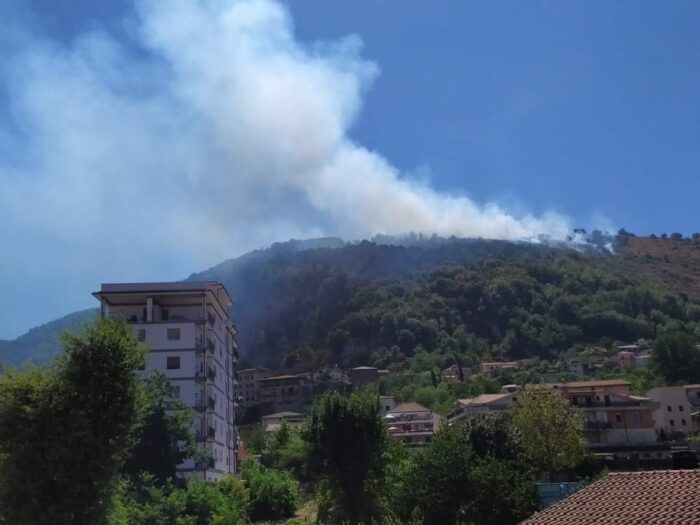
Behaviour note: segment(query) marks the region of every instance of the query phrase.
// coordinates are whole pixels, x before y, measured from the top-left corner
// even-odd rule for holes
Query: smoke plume
[[[222,1],[156,0],[140,3],[134,23],[128,25],[129,42],[95,28],[66,45],[33,35],[15,42],[14,51],[2,63],[2,76],[9,103],[8,117],[0,120],[0,234],[7,244],[0,265],[1,284],[18,292],[45,276],[47,266],[60,282],[50,286],[57,308],[66,309],[86,304],[83,294],[104,281],[123,279],[173,279],[220,259],[288,237],[336,235],[351,239],[379,234],[419,233],[507,239],[532,239],[543,234],[561,240],[571,230],[566,219],[555,214],[515,217],[495,204],[479,205],[465,195],[447,195],[402,175],[388,160],[352,140],[347,133],[361,112],[363,95],[378,75],[378,66],[362,56],[360,39],[351,36],[334,42],[303,44],[295,39],[291,17],[281,5],[269,0]]]

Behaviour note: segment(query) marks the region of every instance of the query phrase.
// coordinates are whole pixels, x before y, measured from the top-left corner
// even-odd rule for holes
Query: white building
[[[692,414],[698,409],[693,406],[693,387],[698,385],[688,385],[684,386],[660,387],[648,390],[647,396],[660,404],[653,414],[655,427],[660,436],[666,439],[682,435],[687,437],[692,434],[695,429],[693,422]]]
[[[132,326],[137,339],[149,347],[144,374],[154,371],[162,372],[170,381],[182,402],[196,410],[196,416],[193,422],[199,445],[208,452],[208,460],[200,462],[187,460],[177,468],[179,474],[214,480],[236,470],[236,436],[234,422],[234,371],[238,354],[235,328],[228,315],[233,302],[224,286],[217,282],[171,282],[165,283],[140,283],[102,284],[101,290],[92,294],[100,301],[102,317],[122,317]]]

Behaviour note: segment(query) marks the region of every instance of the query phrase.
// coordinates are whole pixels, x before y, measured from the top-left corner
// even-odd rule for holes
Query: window
[[[687,419],[682,419],[681,422],[683,426],[686,426],[687,425],[686,420]]]
[[[180,357],[178,356],[169,356],[171,357],[167,357],[166,363],[167,369],[171,370],[172,369],[180,369]]]
[[[169,319],[169,310],[167,309],[161,309],[161,320],[164,321],[170,320]]]
[[[179,385],[171,385],[171,387],[172,397],[178,399],[176,398],[180,398],[181,386]]]
[[[139,329],[138,332],[137,338],[139,342],[144,342],[146,338],[146,330],[144,329]]]
[[[622,422],[622,418],[621,414],[617,414],[615,415],[616,421],[616,422],[620,423]]]
[[[638,423],[642,422],[641,421],[641,414],[638,412],[634,412],[633,415],[633,422]]]
[[[672,407],[671,406],[667,406],[667,411],[670,412],[672,411]]]
[[[180,340],[180,328],[168,328],[167,331],[167,339],[171,341],[178,340]]]
[[[684,411],[684,407],[681,405],[679,405],[678,408],[679,412],[683,412]]]
[[[675,426],[675,422],[672,418],[670,421],[670,425],[673,426]]]

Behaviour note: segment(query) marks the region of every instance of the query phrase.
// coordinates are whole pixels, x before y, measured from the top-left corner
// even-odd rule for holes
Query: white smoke
[[[556,214],[516,217],[494,204],[478,205],[467,197],[443,194],[401,175],[386,159],[349,139],[348,131],[361,110],[363,94],[377,76],[378,67],[360,56],[361,44],[357,37],[307,46],[295,40],[292,21],[284,7],[270,0],[154,0],[142,4],[128,45],[97,29],[65,45],[32,36],[1,65],[10,99],[11,124],[0,129],[0,157],[0,233],[8,246],[0,264],[1,285],[17,285],[16,275],[25,275],[28,285],[52,264],[65,289],[54,286],[54,294],[84,292],[106,279],[173,279],[210,262],[292,236],[339,235],[351,239],[379,234],[418,233],[528,240],[544,234],[562,240],[571,229],[566,219]]]

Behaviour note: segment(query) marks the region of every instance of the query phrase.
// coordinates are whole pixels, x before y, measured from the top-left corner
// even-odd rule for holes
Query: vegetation
[[[33,369],[26,372],[7,371],[0,378],[0,514],[6,523],[95,525],[104,521],[112,481],[126,458],[132,429],[137,421],[138,381],[135,372],[144,358],[128,327],[110,320],[102,320],[77,335],[64,335],[65,352],[55,365],[43,370]]]
[[[586,442],[582,428],[582,418],[579,412],[573,407],[557,392],[549,386],[535,386],[526,389],[519,398],[512,412],[513,425],[522,437],[523,447],[528,458],[539,472],[549,474],[561,470],[574,468],[584,461],[587,453]]]

